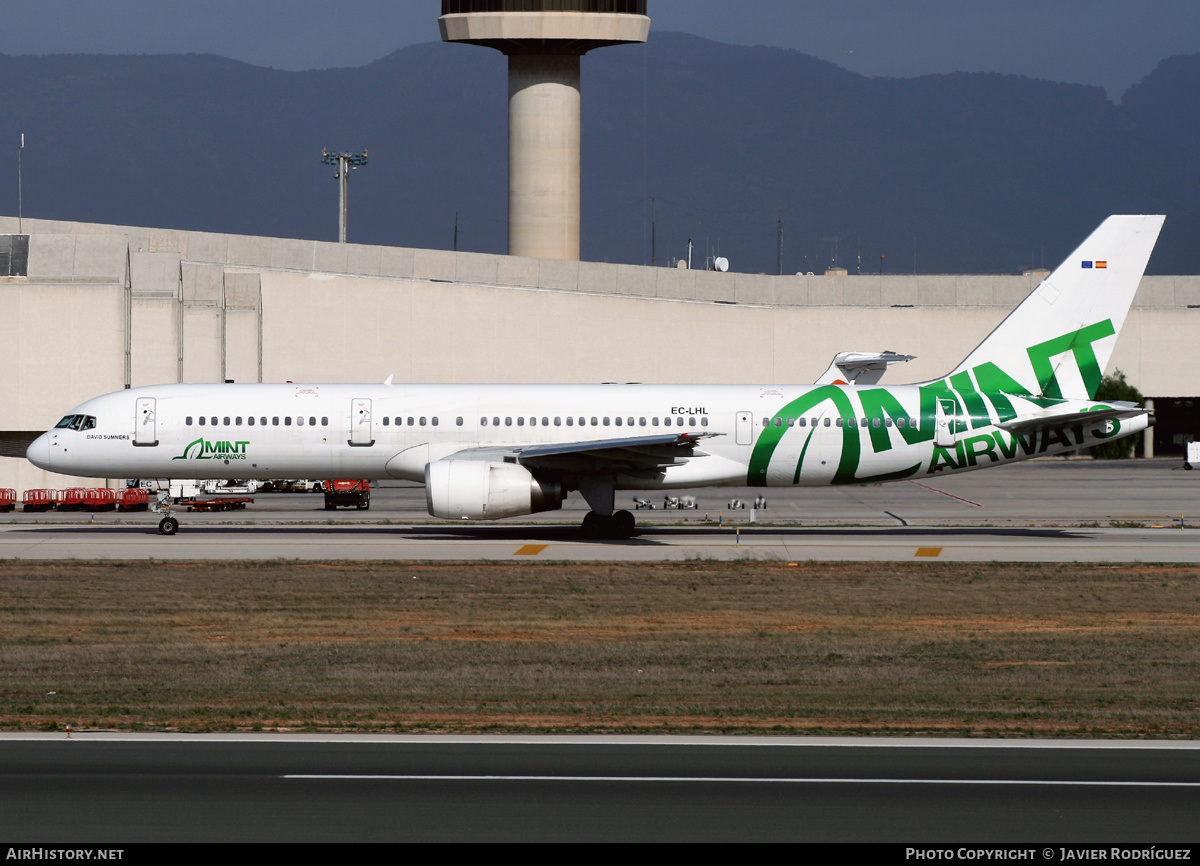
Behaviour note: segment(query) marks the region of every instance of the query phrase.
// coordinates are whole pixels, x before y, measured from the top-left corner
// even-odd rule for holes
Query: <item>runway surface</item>
[[[173,539],[157,536],[155,515],[16,514],[0,517],[0,559],[272,559],[650,561],[699,559],[850,560],[1200,562],[1200,472],[1186,472],[1174,461],[1107,462],[1049,460],[963,475],[863,487],[763,490],[726,488],[695,491],[697,509],[663,509],[663,494],[639,494],[657,508],[637,511],[639,535],[625,542],[599,542],[586,539],[578,528],[587,506],[574,494],[562,511],[494,524],[449,524],[428,518],[423,488],[386,484],[373,492],[371,511],[325,512],[319,494],[258,494],[249,510],[224,514],[177,513],[183,527]],[[751,510],[756,498],[766,495],[768,507]]]
[[[78,734],[69,742],[60,735],[0,735],[0,836],[11,843],[199,841],[839,841],[931,843],[1193,842],[1200,808],[1200,748],[1197,744],[880,740],[622,738],[248,737]]]
[[[578,561],[757,560],[788,561],[963,561],[1058,562],[1072,561],[1200,563],[1200,531],[1103,529],[1071,530],[1047,529],[803,529],[781,528],[645,530],[629,541],[597,542],[584,539],[575,528],[536,527],[460,529],[440,527],[409,528],[367,525],[352,528],[246,527],[194,527],[173,538],[158,537],[153,528],[91,527],[11,529],[0,530],[0,558],[36,560],[248,560],[296,559],[301,560],[461,561],[466,560]]]

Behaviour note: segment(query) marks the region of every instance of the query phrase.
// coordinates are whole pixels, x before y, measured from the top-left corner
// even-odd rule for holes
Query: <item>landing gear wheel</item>
[[[619,511],[614,514],[611,519],[611,537],[618,539],[628,539],[634,535],[636,528],[636,521],[632,513],[627,511]]]
[[[158,528],[159,535],[169,536],[173,536],[179,531],[179,523],[177,519],[173,517],[165,517],[160,522]]]
[[[585,517],[582,524],[582,529],[585,536],[589,538],[601,538],[601,526],[602,518],[594,512],[589,512]]]
[[[634,534],[636,527],[635,517],[629,511],[621,511],[609,516],[603,516],[591,511],[586,515],[582,524],[582,528],[585,535],[590,538],[597,539],[622,540],[630,538]]]

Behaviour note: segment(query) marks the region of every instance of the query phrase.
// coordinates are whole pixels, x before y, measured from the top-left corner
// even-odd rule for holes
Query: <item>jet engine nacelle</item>
[[[526,515],[561,509],[566,492],[560,483],[536,479],[527,468],[514,464],[454,459],[431,462],[426,468],[425,481],[428,511],[431,515],[443,519],[489,520]]]

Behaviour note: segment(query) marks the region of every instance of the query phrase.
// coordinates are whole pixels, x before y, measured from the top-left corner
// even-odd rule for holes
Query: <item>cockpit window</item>
[[[96,418],[92,416],[82,415],[70,415],[65,417],[57,424],[55,429],[69,429],[79,431],[83,431],[95,429],[96,425]]]

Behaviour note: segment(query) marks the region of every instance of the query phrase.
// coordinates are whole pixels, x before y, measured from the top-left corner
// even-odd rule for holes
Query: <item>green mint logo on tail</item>
[[[1074,360],[1089,396],[1094,397],[1102,375],[1094,344],[1117,333],[1112,321],[1108,319],[1024,349],[1039,386],[1036,395],[993,361],[983,362],[942,379],[916,386],[920,403],[918,428],[906,425],[911,414],[888,388],[858,390],[832,385],[814,387],[779,411],[761,433],[752,452],[747,481],[750,486],[767,486],[769,466],[785,435],[792,429],[786,420],[805,416],[823,403],[833,403],[832,417],[840,420],[841,446],[838,466],[831,481],[833,485],[872,483],[908,478],[919,472],[921,463],[885,475],[858,477],[865,437],[876,455],[894,449],[896,437],[909,446],[931,441],[938,399],[952,400],[957,408],[953,431],[956,435],[1010,421],[1018,417],[1011,397],[1045,409],[1064,402],[1057,374],[1068,357]],[[997,463],[1016,456],[1018,448],[1027,456],[1046,451],[1052,444],[1074,447],[1064,432],[1051,430],[1039,436],[1006,436],[999,431],[956,442],[952,449],[934,447],[930,472],[943,467],[955,469],[978,466],[981,457]],[[815,429],[809,430],[794,471],[793,483],[799,483]],[[864,428],[854,420],[858,415],[849,395],[857,394],[864,419],[890,419],[889,423]],[[1074,445],[1083,444],[1081,431]]]
[[[794,483],[800,483],[805,461],[818,449],[825,462],[832,457],[827,441],[821,449],[812,448],[814,439],[832,434],[840,443],[837,466],[830,483],[838,485],[902,479],[917,473],[924,462],[880,475],[860,478],[866,439],[874,455],[920,444],[931,444],[930,472],[944,468],[971,468],[1047,451],[1051,447],[1083,443],[1083,424],[1073,424],[1070,432],[1050,426],[1047,430],[1013,434],[993,428],[1019,419],[1019,405],[1036,407],[1035,415],[1069,401],[1094,401],[1096,391],[1165,219],[1159,215],[1111,216],[1043,282],[948,376],[909,388],[859,390],[851,387],[817,386],[796,399],[769,420],[753,446],[747,481],[752,486],[768,485],[771,462],[783,440],[803,437],[794,471]],[[822,403],[832,403],[832,411],[821,420],[837,419],[840,433],[811,430],[789,434],[788,418],[804,417]],[[953,439],[953,445],[934,436],[939,413]],[[1115,436],[1120,429],[1118,422],[1101,432],[1093,428],[1096,436]],[[870,419],[865,433],[856,419]],[[1061,375],[1072,367],[1079,375]],[[903,399],[920,405],[904,406]]]

